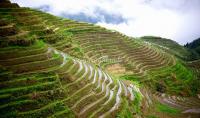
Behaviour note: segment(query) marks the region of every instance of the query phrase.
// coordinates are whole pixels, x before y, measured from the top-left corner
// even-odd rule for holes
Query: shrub
[[[18,28],[17,30],[15,26],[11,26],[13,27],[1,28],[0,29],[0,33],[1,37],[9,36],[17,34],[18,30]]]
[[[10,4],[12,3],[4,3],[4,2],[0,4],[0,8],[19,8],[19,5],[15,3]]]
[[[9,39],[8,44],[8,45],[13,46],[17,46],[15,45],[20,46],[29,46],[33,44],[36,40],[36,36],[34,35],[32,36],[30,36],[18,37],[11,39]]]
[[[0,26],[4,26],[10,23],[7,22],[9,21],[3,20],[1,19],[0,22]]]
[[[159,92],[164,93],[166,91],[166,87],[163,85],[159,83],[156,83],[156,90]]]
[[[64,39],[64,37],[63,36],[55,35],[50,35],[52,36],[44,37],[39,38],[41,39],[45,42],[52,44],[53,44],[59,41]]]

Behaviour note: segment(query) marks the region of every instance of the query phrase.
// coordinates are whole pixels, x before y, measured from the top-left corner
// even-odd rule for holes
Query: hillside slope
[[[193,54],[190,49],[185,48],[177,43],[178,42],[172,41],[172,40],[159,37],[151,36],[145,36],[141,37],[141,40],[143,40],[152,44],[172,54],[173,54],[179,58],[185,60],[193,60],[197,58],[196,55],[192,56]]]
[[[141,40],[128,37],[118,32],[114,32],[95,25],[61,18],[33,9],[20,7],[16,4],[10,2],[6,0],[0,0],[0,94],[0,111],[1,117],[71,117],[146,117],[155,112],[155,116],[165,115],[170,117],[172,115],[158,110],[146,112],[153,107],[157,107],[158,103],[162,105],[167,104],[171,107],[175,107],[166,100],[171,100],[171,103],[188,106],[183,109],[174,106],[185,114],[178,112],[174,117],[183,117],[192,116],[196,117],[197,115],[187,111],[193,109],[198,109],[200,105],[199,101],[196,97],[199,92],[199,84],[195,73],[183,62],[171,54]],[[169,96],[177,96],[183,100],[178,102]],[[193,104],[187,101],[193,99]],[[164,99],[161,94],[165,94]]]

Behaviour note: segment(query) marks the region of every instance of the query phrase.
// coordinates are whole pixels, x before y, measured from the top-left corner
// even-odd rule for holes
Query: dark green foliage
[[[42,30],[37,30],[33,31],[35,30],[31,31],[30,35],[31,34],[32,35],[43,36],[47,35],[52,34],[54,33],[52,29],[40,29]]]
[[[0,26],[7,26],[5,25],[9,24],[9,22],[5,20],[1,19],[0,20]]]
[[[166,87],[160,83],[156,83],[156,91],[163,93],[166,91]]]
[[[12,39],[8,38],[2,38],[0,41],[0,47],[15,46],[29,46],[35,43],[36,39],[36,37],[34,36],[27,36],[23,37],[19,37],[11,38]]]
[[[18,37],[14,40],[10,40],[8,43],[9,45],[14,46],[16,45],[21,46],[29,46],[33,44],[36,40],[36,36],[31,36],[33,37]]]
[[[12,72],[9,71],[4,67],[0,65],[0,79],[1,77],[0,82],[2,81],[11,79],[13,75],[12,76]]]
[[[4,2],[6,1],[2,2],[0,5],[0,8],[19,8],[19,5],[15,3],[10,4],[9,2]]]
[[[145,39],[156,39],[154,40],[158,39],[162,39],[162,37],[154,36],[143,36],[140,38]]]
[[[10,3],[10,1],[8,0],[0,0],[0,3]]]
[[[194,49],[200,46],[200,38],[199,38],[195,40],[190,43],[188,43],[185,45],[184,46],[188,48]]]
[[[50,43],[48,44],[53,44],[62,40],[64,40],[64,37],[56,34],[54,35],[52,35],[44,37],[41,37],[39,38],[45,42]]]
[[[191,53],[193,53],[192,57],[193,56],[197,57],[197,55],[199,59],[200,57],[200,38],[199,38],[195,40],[190,43],[188,43],[185,45],[183,45],[187,48],[192,49],[190,50],[194,52]]]
[[[14,35],[18,33],[16,32],[20,31],[14,26],[9,26],[11,27],[1,28],[0,26],[0,37],[3,37],[1,38],[8,36]]]

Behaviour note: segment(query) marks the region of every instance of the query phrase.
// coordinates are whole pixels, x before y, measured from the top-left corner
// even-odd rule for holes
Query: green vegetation
[[[161,112],[162,112],[170,114],[175,115],[181,112],[180,111],[180,110],[170,107],[170,106],[159,103],[157,103],[156,106],[158,111]]]
[[[128,105],[127,101],[125,101],[125,103],[122,109],[124,109],[122,111],[117,114],[117,118],[123,118],[121,117],[126,118],[131,118],[132,117],[132,113],[127,105]]]
[[[182,62],[177,62],[177,64],[171,67],[162,68],[162,69],[156,71],[152,71],[149,75],[149,79],[150,77],[152,81],[151,84],[156,86],[153,87],[157,87],[156,90],[162,92],[168,92],[172,94],[187,95],[196,95],[199,84],[197,77],[194,74],[189,68],[187,68],[180,63]],[[164,87],[165,89],[164,91],[160,89],[159,89],[158,85]],[[193,88],[195,87],[196,89]]]
[[[138,77],[133,75],[124,75],[119,78],[121,79],[129,80],[133,81],[138,82]]]
[[[61,56],[60,54],[54,53],[53,56],[53,58],[57,58]]]
[[[140,38],[142,39],[141,40],[148,42],[172,54],[173,54],[179,58],[185,60],[192,60],[196,58],[197,57],[191,56],[193,55],[190,50],[187,49],[180,45],[176,42],[172,40],[163,38],[162,37],[148,36],[144,36]]]

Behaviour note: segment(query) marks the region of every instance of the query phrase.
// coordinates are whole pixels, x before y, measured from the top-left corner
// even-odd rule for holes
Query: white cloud
[[[138,0],[81,0],[10,0],[13,2],[18,2],[21,6],[34,7],[38,7],[44,5],[50,6],[49,12],[56,15],[62,15],[62,13],[65,13],[73,15],[74,14],[84,13],[86,15],[90,17],[96,18],[100,18],[97,24],[109,28],[114,29],[130,36],[133,36],[154,35],[172,39],[180,43],[180,44],[184,44],[193,40],[196,38],[200,37],[200,1],[198,0]],[[97,9],[99,9],[106,13],[111,15],[114,14],[118,15],[125,19],[125,21],[117,23],[107,22],[105,21],[104,16],[98,16],[100,15],[104,15],[103,13],[101,14],[97,13]]]
[[[176,35],[176,30],[179,26],[180,25],[176,23],[181,21],[177,21],[179,20],[177,15],[171,12],[166,10],[162,12],[153,11],[149,10],[148,12],[144,12],[144,14],[140,15],[138,15],[136,19],[130,20],[129,19],[127,23],[123,23],[115,25],[115,24],[102,23],[100,22],[96,24],[113,29],[115,29],[127,35],[132,36],[137,36],[137,37],[145,35],[153,35],[165,37],[172,38]],[[170,20],[169,18],[170,16]]]

